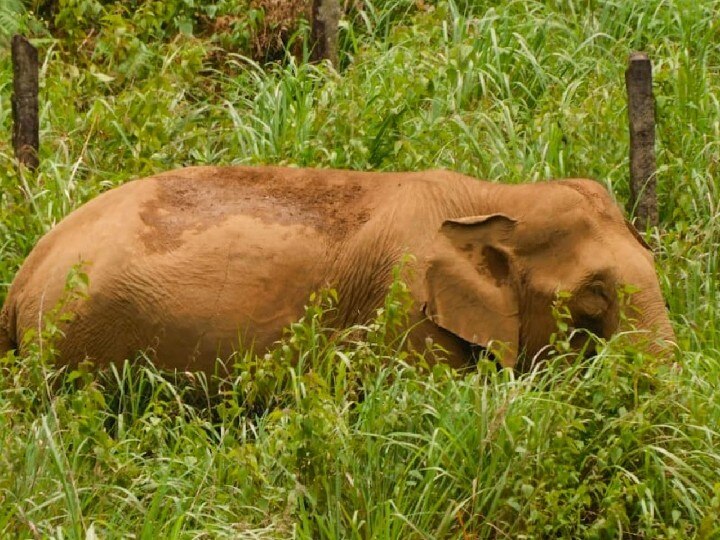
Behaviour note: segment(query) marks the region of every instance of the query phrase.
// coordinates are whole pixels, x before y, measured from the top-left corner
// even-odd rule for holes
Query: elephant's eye
[[[595,280],[588,285],[587,290],[594,295],[601,298],[609,303],[611,299],[608,291],[605,285],[605,283],[599,280]]]
[[[598,280],[594,280],[580,289],[575,295],[573,301],[573,312],[580,316],[591,317],[600,317],[609,309],[611,302],[610,295],[607,288],[603,282]]]

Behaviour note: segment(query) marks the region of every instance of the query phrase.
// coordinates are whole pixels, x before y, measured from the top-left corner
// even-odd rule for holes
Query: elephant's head
[[[515,367],[522,351],[526,360],[519,368],[527,368],[534,359],[542,357],[551,335],[558,329],[552,306],[561,291],[566,291],[565,304],[571,315],[571,326],[607,338],[626,326],[647,330],[651,347],[662,348],[658,344],[674,338],[656,275],[651,251],[601,185],[589,180],[568,180],[540,184],[517,186],[498,186],[492,198],[492,210],[482,215],[444,220],[436,239],[425,277],[427,300],[424,313],[437,325],[467,341],[491,349],[505,367]],[[574,332],[572,344],[579,349],[587,340],[587,332]]]

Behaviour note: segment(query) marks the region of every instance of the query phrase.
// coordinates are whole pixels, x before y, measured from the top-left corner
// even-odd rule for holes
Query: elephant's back
[[[400,198],[405,205],[413,205],[418,191],[415,187],[449,174],[437,172],[415,173],[371,173],[342,170],[302,169],[278,167],[223,167],[203,166],[178,169],[127,183],[104,193],[73,211],[42,238],[23,266],[33,268],[52,253],[70,253],[75,261],[110,258],[172,254],[213,229],[226,228],[233,222],[254,231],[275,231],[281,234],[290,229],[303,231],[317,240],[337,244],[356,232],[383,207],[395,206],[388,201]]]
[[[211,231],[241,228],[267,238],[273,231],[282,236],[290,229],[303,230],[314,235],[316,239],[339,240],[368,220],[368,206],[361,202],[366,190],[362,183],[342,174],[331,175],[323,171],[268,167],[189,167],[130,182],[101,194],[69,214],[41,239],[26,259],[13,284],[13,289],[22,288],[30,277],[40,272],[47,281],[49,268],[44,265],[65,268],[60,259],[66,259],[73,264],[85,261],[96,267],[126,259],[176,254],[206,236],[217,236]]]
[[[336,171],[271,167],[193,167],[167,172],[152,178],[156,188],[155,196],[144,202],[138,213],[147,230],[140,236],[148,251],[166,251],[175,249],[183,239],[206,229],[219,226],[240,216],[257,222],[257,228],[303,228],[331,240],[341,240],[368,220],[373,206],[372,193],[363,174],[349,171]]]

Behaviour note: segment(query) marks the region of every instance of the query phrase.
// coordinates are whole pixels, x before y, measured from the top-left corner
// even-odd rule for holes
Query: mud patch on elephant
[[[167,252],[182,246],[182,236],[184,232],[199,233],[234,216],[247,216],[259,219],[269,225],[300,226],[310,227],[331,238],[342,239],[368,220],[369,212],[364,202],[365,190],[360,182],[343,176],[341,172],[334,171],[315,174],[292,169],[216,168],[203,167],[167,173],[156,177],[158,195],[144,204],[139,216],[147,228],[140,237],[150,252]]]

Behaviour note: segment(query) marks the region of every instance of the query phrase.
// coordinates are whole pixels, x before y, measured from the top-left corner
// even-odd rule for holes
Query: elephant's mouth
[[[459,337],[468,351],[467,357],[471,359],[472,366],[476,367],[480,361],[485,360],[494,363],[497,371],[501,371],[503,367],[499,360],[493,352],[489,351],[486,347],[463,340]]]
[[[571,350],[581,354],[586,360],[597,355],[597,351],[598,339],[595,334],[589,332],[583,329],[575,329],[570,338],[570,344]]]

